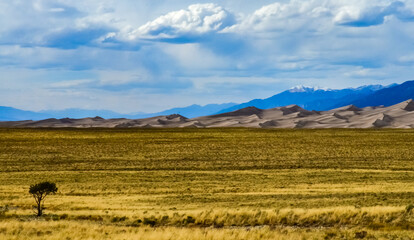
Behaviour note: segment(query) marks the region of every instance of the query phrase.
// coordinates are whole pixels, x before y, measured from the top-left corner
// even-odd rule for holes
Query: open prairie
[[[334,129],[308,130],[270,130],[262,129],[222,128],[216,129],[0,129],[0,239],[352,239],[356,238],[375,239],[414,239],[414,159],[414,130]],[[58,185],[58,194],[47,196],[44,217],[36,218],[32,208],[35,203],[28,191],[30,185],[42,181],[53,181]]]

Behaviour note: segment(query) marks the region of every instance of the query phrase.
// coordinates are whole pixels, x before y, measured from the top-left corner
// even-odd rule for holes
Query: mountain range
[[[262,109],[267,109],[294,104],[306,109],[313,110],[324,111],[351,104],[358,100],[366,97],[386,87],[379,85],[370,85],[368,86],[362,86],[357,88],[335,89],[324,89],[309,87],[299,86],[280,93],[265,99],[255,99],[248,102],[236,105],[226,109],[222,109],[219,113],[223,113],[240,109],[247,107],[252,106]]]
[[[37,120],[49,118],[85,118],[97,116],[105,118],[116,118],[139,119],[165,115],[178,114],[187,118],[193,118],[236,111],[248,107],[254,107],[260,109],[269,109],[291,105],[297,105],[303,109],[319,111],[326,111],[349,105],[355,105],[356,107],[363,108],[369,106],[391,106],[409,99],[414,99],[414,81],[408,81],[401,84],[393,84],[388,86],[376,85],[361,86],[357,88],[335,89],[324,89],[309,87],[296,87],[282,92],[265,99],[255,99],[245,103],[237,104],[233,103],[217,104],[211,104],[203,106],[197,105],[192,105],[187,107],[170,109],[161,112],[151,113],[122,114],[105,110],[94,110],[70,109],[59,111],[47,111],[37,112],[25,111],[9,107],[0,107],[0,121],[8,121]]]
[[[53,118],[37,121],[20,121],[0,122],[0,127],[29,128],[92,128],[96,127],[103,128],[201,128],[224,127],[274,128],[414,128],[414,100],[408,100],[388,107],[368,107],[362,108],[352,105],[342,107],[327,111],[312,111],[306,110],[297,105],[292,105],[268,109],[261,109],[254,107],[248,107],[234,111],[225,113],[189,119],[178,114],[140,119],[104,119],[100,117],[77,119],[72,119],[68,118],[58,119]]]
[[[33,120],[38,120],[50,118],[85,118],[97,116],[108,119],[117,118],[127,118],[131,119],[146,118],[163,115],[180,114],[189,117],[189,118],[201,116],[214,114],[223,109],[236,105],[236,103],[226,103],[222,104],[210,104],[203,106],[197,105],[195,104],[187,107],[179,108],[174,108],[159,112],[153,113],[146,113],[124,114],[119,113],[107,110],[96,110],[74,109],[56,110],[42,111],[40,112],[26,111],[10,107],[6,107],[0,106],[0,121],[10,121]]]

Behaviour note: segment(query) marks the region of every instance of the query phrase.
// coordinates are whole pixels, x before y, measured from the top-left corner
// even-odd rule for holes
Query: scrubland
[[[351,130],[337,129],[315,130],[286,130],[236,129],[0,129],[0,239],[359,239],[414,239],[414,130]],[[36,218],[32,208],[34,201],[28,192],[29,185],[42,181],[54,181],[59,189],[58,193],[47,197],[44,217]]]

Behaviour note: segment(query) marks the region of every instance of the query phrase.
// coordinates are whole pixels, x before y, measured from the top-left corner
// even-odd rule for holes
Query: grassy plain
[[[414,130],[274,130],[252,129],[0,129],[0,239],[288,239],[414,239],[414,209],[409,205],[414,203]],[[29,185],[44,180],[56,182],[60,192],[46,199],[46,216],[35,219],[32,207],[34,201],[28,193]]]

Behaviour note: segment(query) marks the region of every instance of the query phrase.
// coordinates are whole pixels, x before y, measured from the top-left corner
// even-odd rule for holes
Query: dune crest
[[[406,107],[405,105],[404,110],[409,111],[414,111],[414,101],[411,99],[405,102],[406,103]]]
[[[414,101],[410,99],[401,103],[389,107],[375,106],[362,108],[352,105],[350,105],[327,111],[309,111],[297,105],[292,105],[268,109],[261,109],[254,107],[249,107],[230,112],[190,119],[178,114],[140,119],[106,119],[99,117],[76,119],[67,118],[57,119],[53,118],[36,121],[26,120],[28,121],[0,122],[0,127],[35,128],[63,128],[67,127],[76,128],[185,128],[237,127],[262,128],[414,128]]]

